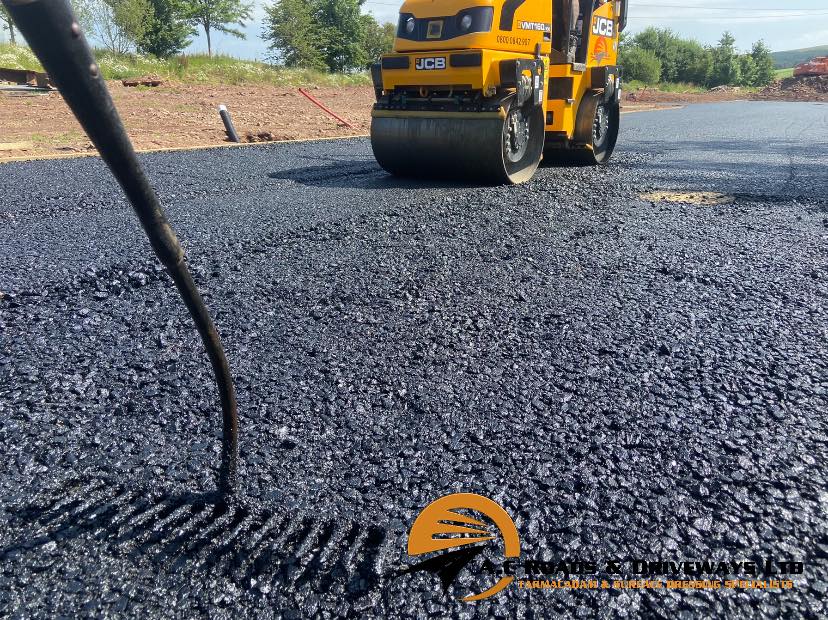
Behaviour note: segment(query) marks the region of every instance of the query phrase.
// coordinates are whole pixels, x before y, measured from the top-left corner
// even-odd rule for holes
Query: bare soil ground
[[[629,104],[662,103],[710,103],[737,100],[800,101],[828,102],[828,75],[824,76],[792,77],[780,80],[757,92],[736,87],[720,87],[704,92],[689,92],[685,93],[667,92],[652,88],[646,88],[626,93],[625,101]]]
[[[207,146],[226,144],[226,134],[217,109],[220,104],[227,105],[241,140],[259,141],[261,133],[266,140],[285,140],[367,134],[369,128],[371,104],[374,96],[371,87],[307,88],[308,92],[353,125],[353,129],[344,126],[317,107],[295,89],[263,85],[237,86],[207,86],[166,83],[156,87],[126,87],[115,81],[109,81],[108,86],[128,132],[138,151]],[[0,92],[0,161],[23,158],[35,158],[96,152],[58,92],[23,96]]]
[[[739,88],[725,88],[703,92],[668,92],[659,90],[655,88],[645,88],[637,90],[624,92],[624,103],[628,106],[640,106],[646,104],[678,104],[711,103],[744,99],[748,99],[750,94]]]
[[[228,143],[217,108],[221,103],[228,106],[240,137],[247,142],[272,141],[364,135],[369,131],[371,106],[374,97],[372,89],[366,86],[308,88],[311,94],[354,127],[346,127],[313,104],[296,89],[263,85],[233,86],[215,86],[166,83],[156,87],[126,87],[116,81],[110,81],[109,87],[128,132],[138,150],[156,150],[216,146]],[[58,93],[24,95],[0,91],[0,161],[94,154],[96,151]],[[752,98],[770,99],[825,100],[826,94],[797,82],[786,81],[759,93],[748,93],[739,89],[723,89],[701,93],[673,93],[647,89],[626,93],[624,110],[629,112],[692,103],[713,102]]]

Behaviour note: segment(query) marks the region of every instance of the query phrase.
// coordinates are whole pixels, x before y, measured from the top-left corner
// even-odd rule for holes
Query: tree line
[[[252,5],[239,0],[70,0],[76,18],[89,38],[98,45],[115,54],[125,54],[135,52],[166,58],[181,53],[190,43],[198,28],[203,28],[208,42],[208,53],[212,54],[211,35],[221,31],[244,39],[244,35],[237,27],[243,27],[252,14]],[[0,3],[0,27],[9,32],[11,44],[17,43],[13,23],[5,8]]]
[[[245,39],[242,29],[252,17],[253,5],[242,0],[71,0],[77,19],[87,34],[96,44],[115,54],[139,53],[167,59],[184,51],[199,30],[203,31],[207,42],[208,54],[212,56],[212,35],[219,32]],[[360,13],[363,0],[277,0],[264,6],[266,15],[261,36],[268,44],[272,61],[286,66],[343,72],[365,68],[392,47],[396,26],[390,23],[380,24],[370,15]],[[0,26],[9,32],[12,44],[16,41],[12,21],[0,3]]]
[[[396,26],[390,23],[380,24],[370,15],[361,13],[362,0],[276,0],[264,6],[265,16],[261,37],[268,45],[271,61],[284,66],[342,72],[364,69],[392,47]],[[97,43],[115,54],[137,52],[163,58],[181,54],[199,29],[206,34],[208,54],[212,55],[212,36],[216,31],[244,38],[243,28],[252,16],[252,5],[242,0],[71,0],[80,23]],[[774,80],[774,65],[770,49],[760,40],[746,53],[738,53],[732,34],[725,32],[716,46],[703,46],[695,40],[683,38],[670,30],[651,27],[633,36],[621,37],[620,60],[627,80],[639,80],[648,84],[663,82],[688,82],[707,87],[723,85],[765,86]],[[0,23],[14,35],[11,22],[0,3]]]
[[[619,63],[623,66],[625,80],[639,80],[647,84],[656,84],[660,82],[686,82],[710,88],[723,85],[740,86],[765,86],[774,80],[775,72],[771,51],[761,40],[754,43],[749,53],[739,53],[735,47],[735,39],[729,32],[725,32],[716,46],[704,46],[694,40],[683,38],[670,30],[651,27],[633,36],[622,38]]]

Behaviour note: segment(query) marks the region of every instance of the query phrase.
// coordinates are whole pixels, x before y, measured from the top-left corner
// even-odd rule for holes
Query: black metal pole
[[[240,141],[227,107],[223,104],[221,104],[218,109],[228,137],[232,142],[239,143]]]
[[[2,0],[19,30],[23,35],[124,190],[158,257],[171,276],[195,324],[209,356],[218,386],[223,414],[222,458],[219,479],[221,492],[232,493],[236,483],[238,455],[238,419],[235,392],[229,367],[218,333],[188,269],[183,251],[137,158],[84,36],[74,17],[68,0]]]

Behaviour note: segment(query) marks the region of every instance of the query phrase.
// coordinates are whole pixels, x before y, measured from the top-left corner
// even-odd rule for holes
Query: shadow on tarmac
[[[381,168],[374,160],[356,160],[350,161],[338,160],[330,164],[295,168],[269,173],[268,178],[276,180],[286,180],[308,186],[350,189],[433,189],[468,188],[479,187],[479,184],[458,182],[447,179],[422,179],[414,177],[400,177],[392,175]]]
[[[30,552],[38,553],[49,542],[77,551],[78,545],[69,545],[70,541],[79,540],[84,550],[92,540],[105,544],[116,556],[125,556],[136,562],[148,560],[158,567],[172,572],[202,570],[214,576],[222,576],[246,587],[254,580],[275,587],[310,588],[317,593],[339,587],[347,599],[356,600],[377,586],[380,579],[376,564],[387,537],[386,530],[376,525],[298,514],[280,508],[264,507],[252,500],[233,498],[226,501],[217,493],[173,492],[111,484],[101,480],[70,484],[46,498],[8,509],[17,540],[0,549],[0,561],[8,561]]]

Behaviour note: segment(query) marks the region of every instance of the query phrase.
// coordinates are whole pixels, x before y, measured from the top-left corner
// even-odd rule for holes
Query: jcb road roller
[[[618,138],[621,70],[617,64],[619,37],[627,22],[627,0],[407,0],[401,9],[393,50],[371,68],[376,100],[372,111],[371,142],[376,159],[385,170],[397,175],[471,180],[488,184],[517,184],[531,179],[542,158],[566,164],[604,164],[609,160]]]

